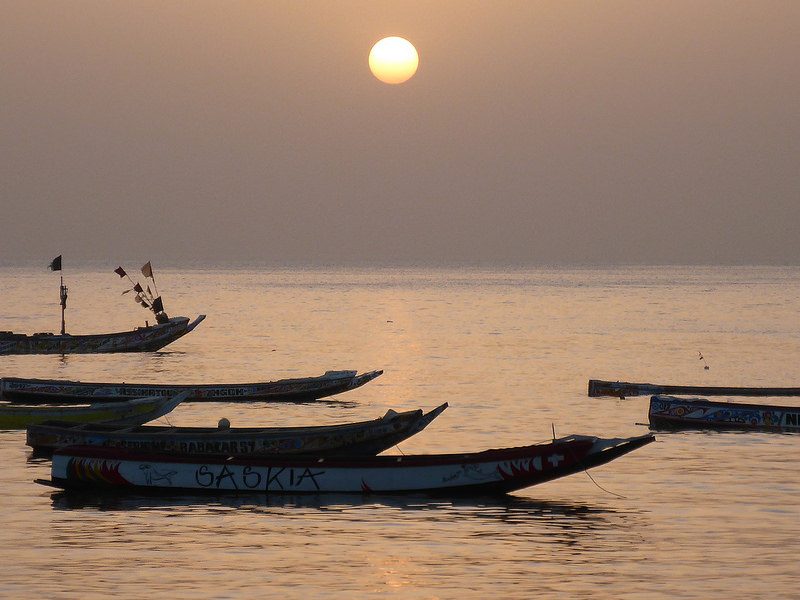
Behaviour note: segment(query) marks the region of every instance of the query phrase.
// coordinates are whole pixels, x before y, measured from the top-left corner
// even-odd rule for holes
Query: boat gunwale
[[[65,412],[69,414],[110,410],[121,412],[128,408],[152,404],[167,403],[176,398],[168,396],[150,396],[146,397],[131,397],[127,400],[116,402],[105,402],[101,401],[93,403],[89,402],[78,405],[49,405],[40,403],[27,405],[22,403],[11,403],[0,400],[0,415],[5,414],[27,413],[42,414],[50,411],[57,412]],[[54,417],[53,421],[58,420]]]
[[[23,336],[22,338],[10,340],[6,340],[0,339],[0,342],[5,341],[35,340],[54,341],[73,341],[77,340],[82,341],[97,338],[107,338],[123,336],[128,336],[145,331],[167,330],[171,328],[182,327],[189,325],[190,317],[179,316],[177,317],[172,317],[170,322],[164,323],[154,323],[153,325],[136,327],[132,330],[128,330],[116,332],[104,333],[76,334],[53,334],[46,332],[27,334],[12,334],[15,336]]]
[[[475,452],[436,454],[362,456],[266,455],[257,457],[217,456],[206,456],[198,457],[155,453],[101,446],[69,446],[55,450],[54,455],[65,455],[71,457],[113,461],[137,461],[159,463],[199,464],[221,464],[266,467],[293,467],[326,466],[330,468],[393,468],[399,465],[406,467],[422,467],[457,464],[472,464],[484,462],[497,462],[530,458],[551,451],[577,446],[589,449],[597,442],[613,440],[593,436],[571,435],[547,442],[516,447],[491,449]],[[656,439],[651,433],[629,438],[619,438],[615,444],[596,453],[602,455],[615,449],[633,444],[644,445]]]
[[[329,383],[333,385],[344,382],[359,380],[367,376],[383,374],[383,370],[374,370],[362,373],[355,371],[333,371],[333,373],[346,373],[348,374],[329,378],[326,374],[310,377],[273,380],[261,382],[241,383],[195,384],[157,384],[122,382],[117,383],[109,382],[92,382],[76,380],[38,379],[29,379],[14,377],[3,377],[1,381],[16,384],[47,385],[56,385],[80,387],[92,387],[108,389],[119,388],[143,388],[157,390],[191,390],[228,389],[286,384],[307,383]],[[33,391],[27,391],[23,389],[12,389],[7,391],[14,394],[37,394],[59,396],[59,392]]]
[[[327,432],[335,433],[342,430],[355,429],[364,429],[383,424],[391,424],[398,421],[417,421],[428,417],[447,406],[447,402],[426,413],[421,409],[399,412],[390,417],[384,416],[369,420],[347,423],[339,423],[328,425],[322,425],[287,427],[248,427],[224,429],[217,427],[197,427],[140,425],[129,428],[109,429],[102,430],[94,428],[108,426],[103,423],[91,423],[86,427],[77,430],[78,425],[68,423],[60,424],[44,422],[34,427],[43,429],[48,428],[60,430],[52,433],[66,433],[69,429],[82,433],[130,438],[173,436],[222,437],[226,439],[263,434],[284,434],[289,436],[308,432],[312,433]]]
[[[660,395],[695,395],[761,397],[800,397],[800,387],[752,387],[685,385],[655,384],[639,382],[613,381],[590,379],[588,383],[588,397],[614,397],[618,398]]]
[[[653,394],[650,398],[650,402],[657,400],[663,402],[688,403],[698,406],[704,404],[712,407],[727,408],[732,407],[750,410],[766,410],[778,412],[783,412],[787,411],[800,412],[800,407],[796,406],[786,406],[766,404],[742,403],[731,401],[726,402],[722,401],[707,400],[702,398],[681,398],[676,396],[664,394]]]

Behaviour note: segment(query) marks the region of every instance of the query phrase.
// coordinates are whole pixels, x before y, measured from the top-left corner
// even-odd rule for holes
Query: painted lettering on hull
[[[785,425],[789,427],[800,427],[800,412],[797,413],[793,412],[786,412],[784,415]]]
[[[267,467],[266,472],[249,466],[240,467],[225,465],[202,465],[195,470],[195,481],[201,488],[218,489],[246,489],[250,490],[261,489],[265,491],[280,491],[293,490],[298,491],[310,481],[313,485],[315,490],[321,490],[317,478],[324,475],[325,471],[313,471],[307,467],[301,468],[283,467],[279,468]]]

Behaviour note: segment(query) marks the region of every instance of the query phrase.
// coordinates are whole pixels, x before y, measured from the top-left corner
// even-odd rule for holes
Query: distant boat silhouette
[[[147,285],[145,289],[137,282],[133,282],[121,266],[114,271],[121,277],[127,277],[134,287],[122,293],[135,292],[134,298],[137,303],[153,312],[157,323],[125,332],[79,335],[68,335],[65,330],[65,315],[68,293],[62,275],[60,286],[61,334],[46,333],[19,334],[8,331],[0,331],[0,355],[33,354],[110,353],[156,351],[190,332],[205,319],[205,315],[200,315],[192,322],[186,317],[169,317],[164,310],[161,296],[154,296]],[[62,258],[60,254],[50,263],[49,268],[54,271],[62,271]],[[155,288],[152,270],[149,262],[142,269],[143,274],[152,280]]]

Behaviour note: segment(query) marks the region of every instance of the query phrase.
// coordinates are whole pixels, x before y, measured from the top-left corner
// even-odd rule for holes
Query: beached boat
[[[7,377],[0,380],[0,398],[10,402],[61,404],[84,403],[89,399],[108,402],[121,401],[134,397],[153,396],[170,396],[188,391],[187,401],[236,402],[267,401],[309,401],[348,391],[364,385],[382,374],[382,370],[371,371],[360,375],[355,371],[328,371],[323,376],[279,380],[270,382],[242,384],[171,384],[97,383],[61,380],[26,379]]]
[[[621,398],[639,396],[664,395],[694,395],[717,396],[774,397],[787,397],[800,396],[800,387],[740,387],[706,386],[660,385],[647,383],[617,382],[598,380],[589,380],[588,387],[588,396],[593,397],[607,396]]]
[[[698,398],[688,399],[662,395],[655,395],[650,398],[649,415],[650,427],[654,429],[723,429],[777,431],[800,431],[800,407],[710,401]]]
[[[127,427],[98,424],[74,424],[51,422],[28,427],[26,444],[41,454],[50,453],[58,448],[71,445],[94,445],[196,457],[210,455],[258,456],[278,454],[317,454],[321,455],[342,454],[377,454],[421,431],[448,407],[446,403],[426,413],[421,410],[398,412],[390,410],[383,417],[369,421],[323,426],[297,427],[250,427],[244,428],[147,426]]]
[[[171,317],[164,322],[137,328],[132,331],[102,334],[79,335],[44,333],[38,333],[30,335],[7,332],[0,332],[0,355],[23,354],[53,354],[142,352],[155,351],[160,349],[192,331],[206,316],[201,314],[191,323],[187,317]]]
[[[120,425],[139,425],[158,418],[170,412],[185,399],[186,394],[181,394],[171,398],[161,397],[135,398],[123,402],[90,404],[86,406],[54,407],[46,406],[28,406],[0,404],[0,429],[24,429],[32,425],[54,420],[77,423],[108,422]]]
[[[51,479],[37,482],[62,488],[103,488],[126,492],[156,491],[173,493],[177,491],[191,492],[284,494],[351,493],[378,494],[421,493],[452,495],[475,494],[502,494],[582,471],[608,462],[653,441],[652,434],[630,438],[608,439],[584,436],[567,436],[548,443],[465,454],[377,456],[369,457],[310,457],[276,456],[255,458],[175,456],[96,446],[72,446],[59,450],[53,455]]]

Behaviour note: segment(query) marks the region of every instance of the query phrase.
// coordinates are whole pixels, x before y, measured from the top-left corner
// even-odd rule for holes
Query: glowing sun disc
[[[390,84],[397,84],[405,82],[416,73],[419,61],[418,54],[414,46],[404,38],[392,36],[382,39],[373,46],[369,55],[369,67],[374,76],[382,82]]]

